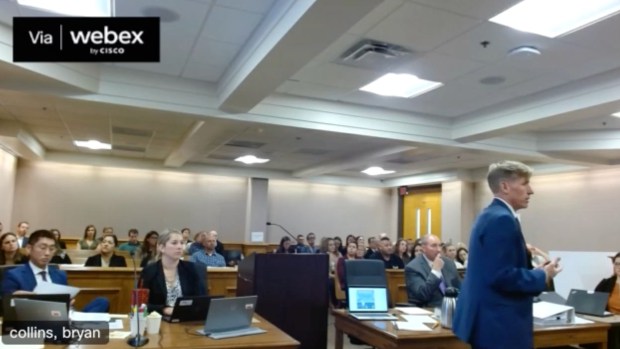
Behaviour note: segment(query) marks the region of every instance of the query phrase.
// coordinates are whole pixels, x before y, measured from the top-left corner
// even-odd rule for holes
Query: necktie
[[[40,274],[43,281],[47,282],[46,272],[45,271],[42,271],[38,273]]]
[[[442,294],[445,294],[446,289],[446,285],[443,277],[440,278],[439,288]]]

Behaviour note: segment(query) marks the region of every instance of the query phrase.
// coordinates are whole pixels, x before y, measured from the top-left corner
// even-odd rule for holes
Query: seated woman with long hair
[[[199,296],[206,295],[206,268],[197,264],[191,262],[180,260],[184,252],[184,246],[182,234],[179,231],[163,232],[159,237],[157,243],[157,249],[160,259],[153,263],[148,265],[142,270],[141,277],[142,287],[149,290],[148,311],[156,311],[163,315],[171,315],[177,298],[187,296]]]
[[[97,248],[98,242],[96,238],[97,233],[96,229],[94,225],[87,225],[85,229],[84,234],[82,239],[78,241],[77,245],[79,250],[94,250]]]
[[[11,232],[6,232],[0,236],[0,265],[11,265],[24,264],[28,262],[28,258],[20,252],[17,241],[17,235]]]
[[[607,310],[612,313],[616,314],[620,314],[620,251],[612,259],[612,273],[611,277],[604,279],[596,286],[595,291],[609,293],[609,297],[607,305]]]
[[[409,253],[408,250],[408,243],[405,239],[399,238],[397,242],[394,247],[394,254],[402,260],[405,266],[411,261],[412,257]]]
[[[291,253],[290,249],[291,243],[291,239],[287,236],[283,236],[285,237],[282,237],[278,247],[275,252],[277,254],[282,254]]]
[[[346,252],[344,256],[338,259],[336,266],[336,272],[340,286],[342,290],[346,290],[345,264],[345,260],[352,260],[360,258],[357,253],[358,249],[357,246],[357,242],[353,241],[348,241]]]
[[[151,231],[146,234],[142,246],[139,247],[136,252],[140,256],[141,260],[140,267],[144,268],[147,265],[153,263],[157,261],[157,242],[160,235],[155,231]]]
[[[114,235],[107,235],[102,238],[100,245],[100,253],[96,255],[90,257],[85,261],[85,266],[102,267],[127,267],[126,263],[125,258],[121,256],[115,255],[114,251],[118,243],[117,237]]]

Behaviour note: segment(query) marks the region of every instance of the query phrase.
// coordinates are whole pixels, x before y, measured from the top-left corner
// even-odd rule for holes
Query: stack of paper
[[[397,307],[396,309],[405,314],[400,316],[407,321],[399,321],[395,322],[395,325],[398,330],[421,331],[432,331],[436,326],[438,322],[430,316],[434,313],[430,311],[421,308],[413,307]]]

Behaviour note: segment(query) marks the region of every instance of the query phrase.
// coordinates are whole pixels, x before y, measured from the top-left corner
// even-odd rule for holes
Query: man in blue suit
[[[49,282],[63,285],[67,285],[67,276],[65,272],[49,266],[49,262],[54,255],[56,242],[52,233],[47,230],[39,230],[31,234],[26,247],[29,253],[29,262],[25,264],[9,270],[5,273],[4,279],[2,285],[2,294],[31,294],[39,282]],[[109,308],[109,300],[99,297],[84,307],[83,311],[88,312],[107,312]]]
[[[532,311],[533,297],[546,289],[546,282],[562,270],[557,259],[542,268],[529,269],[525,243],[516,211],[527,207],[530,196],[534,194],[529,182],[532,172],[531,168],[521,163],[512,161],[504,161],[490,166],[487,178],[490,188],[494,195],[494,200],[478,217],[474,224],[470,238],[468,268],[457,303],[453,326],[454,333],[462,340],[471,344],[472,349],[533,349],[533,318]]]

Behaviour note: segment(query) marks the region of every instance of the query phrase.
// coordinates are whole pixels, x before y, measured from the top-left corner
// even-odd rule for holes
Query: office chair
[[[242,258],[242,252],[238,250],[227,250],[225,251],[224,252],[224,256],[226,263],[227,266],[231,266],[231,262],[234,262],[233,266],[238,264],[238,263]]]
[[[384,263],[380,260],[364,259],[356,259],[354,260],[345,260],[345,274],[347,289],[349,286],[366,287],[388,287]]]

